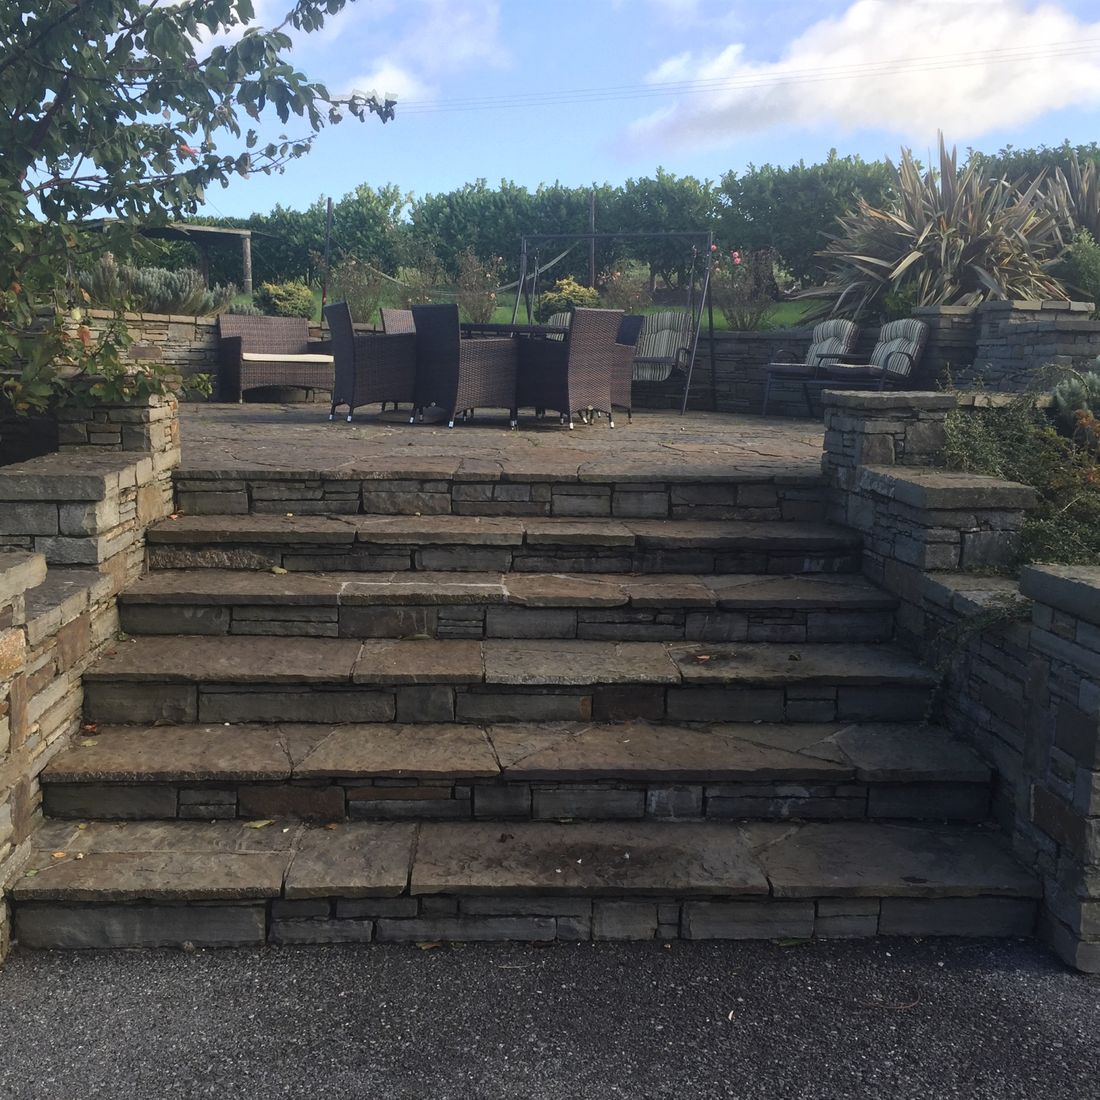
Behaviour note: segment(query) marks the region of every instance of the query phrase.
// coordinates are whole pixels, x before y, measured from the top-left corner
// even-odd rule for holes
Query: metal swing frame
[[[710,259],[714,239],[712,231],[665,231],[661,232],[600,232],[522,235],[521,240],[516,298],[511,323],[517,323],[521,302],[525,303],[528,323],[533,319],[533,302],[540,272],[547,270],[565,256],[576,243],[588,242],[591,249],[599,241],[634,239],[690,240],[693,246],[693,263],[688,306],[693,318],[693,336],[679,415],[684,415],[686,411],[698,349],[705,305],[708,321],[711,410],[717,411],[713,309],[710,286],[711,266]],[[540,267],[538,260],[538,244],[553,242],[573,242],[566,251],[545,267]],[[694,264],[701,244],[703,248],[704,271],[701,291],[696,309],[695,289],[696,281]],[[529,266],[530,247],[535,244],[533,271]]]

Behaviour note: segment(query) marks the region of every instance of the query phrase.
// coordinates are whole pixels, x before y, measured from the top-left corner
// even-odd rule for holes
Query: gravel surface
[[[478,944],[432,950],[361,947],[219,952],[15,953],[0,976],[0,1097],[50,1099],[346,1097],[376,1100],[545,1100],[625,1098],[921,1098],[1084,1100],[1100,1097],[1100,980],[1072,973],[1032,942],[885,941],[778,946],[768,943],[582,944],[546,948]]]

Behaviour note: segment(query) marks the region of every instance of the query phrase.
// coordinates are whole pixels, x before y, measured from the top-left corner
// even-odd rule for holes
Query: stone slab
[[[405,892],[417,836],[416,824],[355,822],[305,831],[286,876],[285,893],[286,898],[396,896]]]
[[[760,850],[759,856],[776,897],[954,897],[997,896],[1036,897],[1042,890],[1037,880],[1013,859],[1000,837],[971,829],[899,826],[861,823],[808,824]]]
[[[594,824],[508,823],[464,823],[422,826],[411,878],[412,894],[586,894],[590,895],[651,894],[766,895],[768,885],[748,845],[734,829],[705,825],[659,825],[615,822]]]
[[[616,521],[606,520],[585,522],[573,519],[533,518],[524,520],[525,540],[527,546],[560,546],[575,545],[631,548],[635,543],[635,535],[629,527]]]
[[[348,682],[360,650],[360,643],[354,640],[290,637],[167,637],[123,640],[107,651],[85,675],[89,681],[143,681],[167,683],[335,683]]]
[[[188,516],[180,514],[176,519],[169,518],[149,527],[146,537],[151,544],[165,544],[351,545],[354,541],[356,533],[354,526],[340,518],[325,516],[243,515],[238,516],[218,515]],[[287,512],[293,512],[293,502],[288,502]]]
[[[623,586],[624,578],[616,575],[587,574],[583,575],[527,573],[511,573],[504,576],[503,581],[507,603],[530,608],[582,607],[609,608],[624,606],[629,601]]]
[[[0,472],[0,501],[53,501],[102,500],[119,489],[151,481],[153,474],[152,459],[125,452],[105,452],[98,454],[55,453],[40,456],[24,462],[5,466]]]
[[[992,772],[967,745],[954,739],[943,728],[909,724],[868,723],[850,726],[836,734],[832,740],[854,767],[858,778],[870,782],[924,782],[989,783]]]
[[[273,781],[289,779],[293,767],[285,736],[278,726],[238,727],[183,725],[171,726],[120,727],[98,731],[94,737],[80,737],[51,761],[43,774],[43,782],[100,782],[123,783],[228,781]]]
[[[347,579],[339,588],[338,601],[341,606],[393,605],[437,605],[498,604],[506,602],[508,598],[502,575],[495,573],[440,573],[419,571],[412,574],[390,574],[383,577],[364,578],[362,574]]]
[[[489,640],[482,644],[486,683],[514,685],[552,685],[556,686],[629,683],[650,684],[679,683],[680,676],[665,647],[657,643],[632,642],[509,640]]]
[[[485,731],[479,727],[450,724],[437,724],[340,726],[328,733],[294,770],[299,778],[345,778],[390,777],[445,778],[495,778],[501,771]]]
[[[784,576],[729,574],[730,575],[699,577],[714,594],[718,606],[724,609],[739,610],[880,609],[889,610],[896,606],[896,598],[856,574],[804,574]]]
[[[685,684],[716,684],[775,685],[784,684],[868,686],[904,685],[932,686],[936,676],[902,651],[885,645],[791,644],[753,643],[749,644],[700,644],[672,645],[668,648]]]
[[[488,734],[502,763],[504,780],[557,780],[638,779],[688,782],[752,781],[837,781],[852,777],[851,767],[744,740],[720,730],[671,725],[655,725],[641,722],[581,726],[573,733],[551,730],[540,747],[537,730],[523,727],[492,726]]]
[[[369,639],[364,642],[352,672],[353,682],[363,684],[458,684],[480,683],[484,678],[482,650],[479,642],[460,640],[437,640],[426,638],[418,640],[388,639]]]
[[[46,580],[47,568],[44,555],[36,553],[13,551],[0,554],[0,606],[4,606],[23,593],[40,585]]]
[[[859,467],[856,485],[858,491],[881,496],[920,509],[960,510],[989,509],[1028,510],[1035,507],[1038,498],[1035,490],[1030,486],[964,471],[917,467],[877,466]]]
[[[184,604],[199,603],[218,606],[233,605],[307,605],[335,606],[346,581],[343,576],[292,573],[281,575],[257,571],[210,569],[200,571],[178,570],[152,570],[129,587],[120,597],[120,603],[139,605]]]
[[[509,518],[451,515],[437,515],[429,517],[400,516],[361,516],[349,518],[347,522],[355,530],[357,543],[381,545],[420,546],[432,545],[511,546],[523,545],[524,529],[521,520]]]
[[[1100,625],[1100,567],[1069,565],[1038,565],[1025,567],[1021,574],[1020,591],[1025,596],[1095,625]]]

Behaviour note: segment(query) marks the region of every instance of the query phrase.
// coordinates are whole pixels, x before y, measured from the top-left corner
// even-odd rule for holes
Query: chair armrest
[[[915,366],[915,357],[910,353],[901,349],[897,349],[889,353],[887,360],[887,365],[884,369],[887,373],[902,374],[902,372],[890,370],[889,365],[890,360],[895,356],[902,356],[908,360],[908,367],[902,376],[907,377],[911,374]]]

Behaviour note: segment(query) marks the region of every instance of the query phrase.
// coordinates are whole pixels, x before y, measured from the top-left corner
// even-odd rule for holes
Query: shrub
[[[265,312],[252,302],[247,302],[243,301],[230,304],[227,311],[229,314],[246,316],[263,316]]]
[[[554,290],[541,294],[536,310],[536,319],[540,322],[544,322],[554,313],[570,311],[575,308],[600,308],[600,299],[598,291],[594,288],[582,286],[571,275],[557,281]]]
[[[1039,561],[1072,564],[1100,565],[1100,466],[1095,452],[1058,433],[1034,401],[1023,395],[1006,407],[955,411],[947,417],[947,459],[952,467],[1033,485],[1039,496],[1039,505],[1027,518],[1020,533],[1019,562]]]
[[[1085,299],[1100,307],[1100,246],[1088,231],[1083,230],[1074,237],[1073,242],[1064,262],[1064,281]]]
[[[377,321],[377,313],[384,297],[385,281],[381,273],[371,265],[352,256],[343,256],[328,269],[328,301],[343,300],[347,302],[353,318],[362,323],[373,323]],[[323,263],[318,263],[318,268],[323,269]]]
[[[1054,406],[1059,425],[1064,433],[1096,449],[1097,441],[1095,426],[1100,416],[1100,372],[1092,371],[1081,374],[1075,373],[1060,382],[1053,391]]]
[[[467,248],[458,256],[458,273],[456,299],[463,319],[475,323],[486,323],[490,321],[497,304],[497,289],[502,277],[505,262],[501,256],[494,257],[488,261],[482,261],[471,248]]]
[[[609,309],[621,309],[628,314],[642,313],[654,301],[649,289],[648,279],[639,264],[627,262],[619,266],[616,270],[604,273],[600,280],[600,291],[603,304]]]
[[[283,283],[262,283],[255,295],[256,304],[268,315],[311,318],[314,313],[315,305],[312,291],[303,281],[295,281]]]
[[[774,269],[775,255],[767,248],[745,256],[733,249],[725,257],[716,252],[711,275],[711,297],[725,318],[730,329],[736,331],[753,331],[768,328],[768,317],[774,305],[777,291]]]
[[[106,253],[92,269],[81,274],[79,282],[93,304],[112,309],[127,308],[150,313],[207,316],[221,312],[238,292],[234,285],[207,287],[200,272],[190,268],[172,270],[156,267],[137,267],[118,263],[112,254]]]

